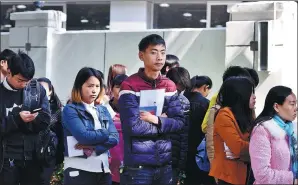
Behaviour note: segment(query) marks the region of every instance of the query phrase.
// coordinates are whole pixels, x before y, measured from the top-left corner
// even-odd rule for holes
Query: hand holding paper
[[[67,136],[68,156],[70,157],[83,156],[84,154],[83,150],[77,150],[76,147],[77,143],[78,145],[78,141],[72,136]]]
[[[146,107],[139,107],[139,111],[142,112],[149,112],[153,115],[156,115],[157,107],[155,106],[148,106]]]
[[[150,112],[155,112],[155,114],[153,115],[159,116],[161,115],[164,103],[165,91],[165,89],[156,89],[152,90],[142,90],[140,93],[140,102],[139,104],[140,110],[149,109],[151,110],[144,110]]]
[[[239,157],[234,154],[229,148],[226,144],[225,142],[224,144],[224,148],[225,148],[224,152],[225,152],[227,160],[228,159],[238,159]]]
[[[140,118],[141,120],[155,124],[158,124],[158,117],[154,115],[153,115],[149,112],[143,111],[145,112],[140,112]]]
[[[82,145],[78,143],[75,145],[76,150],[77,149],[81,149],[79,150],[88,149],[94,149],[95,147],[94,146],[90,146]]]

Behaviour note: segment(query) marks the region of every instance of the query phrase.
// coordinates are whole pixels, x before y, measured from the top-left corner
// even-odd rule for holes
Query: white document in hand
[[[156,116],[160,116],[162,114],[163,104],[164,106],[165,89],[155,89],[153,90],[144,90],[140,91],[140,103],[139,107],[148,107],[155,106],[157,107],[156,112]]]
[[[68,156],[71,157],[82,156],[84,155],[83,150],[81,150],[75,149],[75,145],[79,142],[72,136],[67,136],[67,140],[68,152]]]

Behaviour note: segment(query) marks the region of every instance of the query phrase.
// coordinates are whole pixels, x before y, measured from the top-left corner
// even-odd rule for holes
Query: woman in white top
[[[71,98],[71,103],[66,105],[64,109],[62,118],[63,122],[65,141],[64,181],[64,185],[109,185],[112,183],[108,159],[108,150],[118,144],[119,136],[112,119],[107,109],[101,105],[95,105],[94,102],[103,91],[102,89],[103,83],[99,72],[92,68],[85,67],[79,71],[76,77],[72,91]]]

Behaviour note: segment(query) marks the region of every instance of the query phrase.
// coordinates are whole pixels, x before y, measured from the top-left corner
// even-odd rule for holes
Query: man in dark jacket
[[[40,87],[39,96],[41,98],[35,97],[40,100],[38,104],[41,111],[37,113],[32,113],[32,110],[27,106],[28,100],[24,105],[24,98],[32,98],[27,96],[23,98],[24,88],[27,87],[28,82],[33,78],[35,71],[34,63],[30,57],[24,53],[20,52],[18,54],[12,57],[8,64],[8,75],[0,85],[0,136],[1,142],[0,149],[1,147],[0,160],[0,185],[38,185],[41,171],[39,165],[34,156],[35,148],[39,132],[46,129],[50,121],[49,103],[46,94],[45,89],[41,88]]]
[[[170,133],[175,133],[180,131],[184,125],[184,113],[179,100],[175,84],[171,81],[160,74],[160,71],[164,65],[166,56],[165,51],[166,49],[165,42],[161,36],[153,34],[143,38],[139,44],[139,57],[144,63],[145,68],[141,68],[138,73],[131,76],[124,81],[121,86],[119,105],[121,122],[123,131],[124,147],[124,167],[121,171],[121,184],[172,184],[171,147]],[[148,112],[140,112],[139,105],[140,99],[140,95],[144,90],[165,89],[164,103],[162,113],[166,113],[166,116],[156,116]]]

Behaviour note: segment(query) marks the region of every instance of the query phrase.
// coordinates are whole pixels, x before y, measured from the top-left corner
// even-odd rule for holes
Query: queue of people
[[[3,50],[0,55],[1,73],[0,96],[0,184],[11,185],[33,185],[50,184],[53,173],[63,164],[63,185],[104,185],[119,184],[123,185],[138,184],[142,185],[175,184],[199,185],[220,184],[297,184],[298,164],[297,126],[294,121],[297,115],[297,99],[290,87],[276,86],[268,90],[263,111],[257,117],[255,111],[256,98],[255,90],[259,83],[259,78],[256,70],[239,66],[230,66],[223,72],[223,82],[219,91],[215,93],[211,99],[207,99],[213,87],[212,80],[207,76],[191,76],[186,68],[182,67],[179,58],[174,55],[166,54],[167,44],[160,35],[152,34],[143,38],[138,45],[140,59],[145,65],[129,77],[127,67],[121,64],[115,64],[110,67],[106,84],[104,74],[99,70],[89,67],[84,67],[79,70],[74,81],[69,101],[64,106],[60,100],[50,79],[44,77],[34,78],[35,70],[34,63],[28,55],[20,51],[16,53],[8,49]],[[208,169],[202,167],[197,160],[207,163]]]

